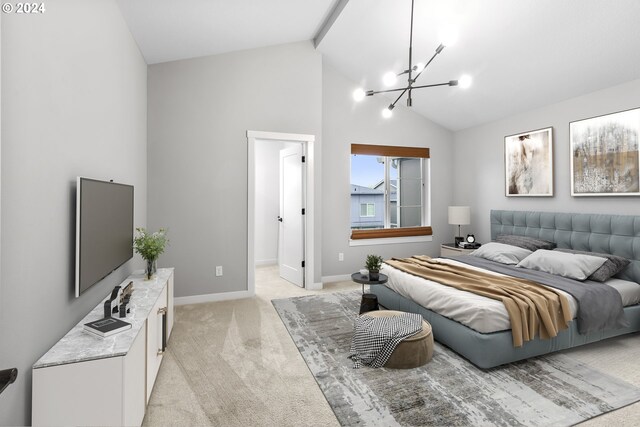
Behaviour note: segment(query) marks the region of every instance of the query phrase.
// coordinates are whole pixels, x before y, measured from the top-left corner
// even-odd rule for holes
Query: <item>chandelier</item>
[[[442,35],[443,40],[431,57],[426,63],[420,63],[413,64],[412,52],[413,38],[414,4],[414,0],[411,0],[411,7],[410,37],[409,52],[409,65],[407,69],[398,73],[391,71],[387,73],[383,76],[383,83],[387,86],[393,86],[399,77],[407,74],[407,85],[403,87],[383,90],[365,90],[361,88],[356,89],[353,93],[354,100],[359,101],[363,100],[367,96],[371,96],[382,93],[400,92],[397,98],[387,107],[383,109],[382,113],[383,117],[388,118],[392,116],[392,111],[400,99],[407,93],[407,106],[412,107],[412,91],[418,89],[429,88],[441,86],[458,86],[463,89],[468,88],[471,84],[471,77],[467,75],[463,75],[459,80],[452,80],[443,83],[420,85],[415,85],[417,80],[431,63],[443,50],[447,46],[452,46],[455,36],[451,33],[446,33]]]

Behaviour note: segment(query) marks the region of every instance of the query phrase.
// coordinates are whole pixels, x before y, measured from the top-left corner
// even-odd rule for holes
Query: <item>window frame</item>
[[[372,218],[376,216],[375,207],[375,203],[370,203],[364,202],[366,203],[360,203],[360,217],[363,218]],[[365,215],[362,215],[362,207],[366,205],[365,211]],[[369,208],[371,205],[373,213],[369,215]]]
[[[421,197],[421,226],[413,227],[404,227],[390,228],[390,222],[391,218],[389,197],[391,193],[390,186],[389,168],[385,166],[384,186],[385,198],[384,228],[378,229],[351,229],[350,237],[351,241],[374,239],[403,238],[431,236],[433,232],[430,222],[430,176],[429,169],[430,149],[425,147],[413,147],[358,144],[351,144],[351,155],[355,154],[388,157],[420,158],[420,169],[422,186]]]

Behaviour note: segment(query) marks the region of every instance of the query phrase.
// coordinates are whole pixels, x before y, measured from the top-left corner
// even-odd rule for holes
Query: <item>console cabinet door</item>
[[[174,274],[171,274],[168,280],[167,289],[167,304],[168,308],[167,319],[167,340],[168,340],[172,330],[174,321]]]
[[[166,286],[158,298],[147,319],[147,325],[146,329],[147,337],[147,358],[146,401],[148,403],[152,390],[163,356],[162,340],[163,330],[166,326],[164,323],[165,314],[167,310],[167,288]]]

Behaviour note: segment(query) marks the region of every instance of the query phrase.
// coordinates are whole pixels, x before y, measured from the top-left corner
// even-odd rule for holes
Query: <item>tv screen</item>
[[[133,257],[134,201],[134,186],[79,177],[77,181],[76,210],[76,269],[75,292],[77,297]]]

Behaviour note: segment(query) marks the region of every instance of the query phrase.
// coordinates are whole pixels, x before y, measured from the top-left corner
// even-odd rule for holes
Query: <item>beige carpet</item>
[[[221,426],[337,426],[338,422],[271,303],[270,299],[312,294],[317,292],[306,291],[279,279],[275,267],[260,267],[256,273],[256,298],[176,307],[176,321],[165,358],[153,391],[144,422],[145,426],[168,425]],[[591,366],[640,386],[640,335],[636,334],[564,352]],[[636,426],[640,417],[640,402],[586,422],[587,426]],[[327,285],[323,292],[360,289],[360,285],[345,282]]]

